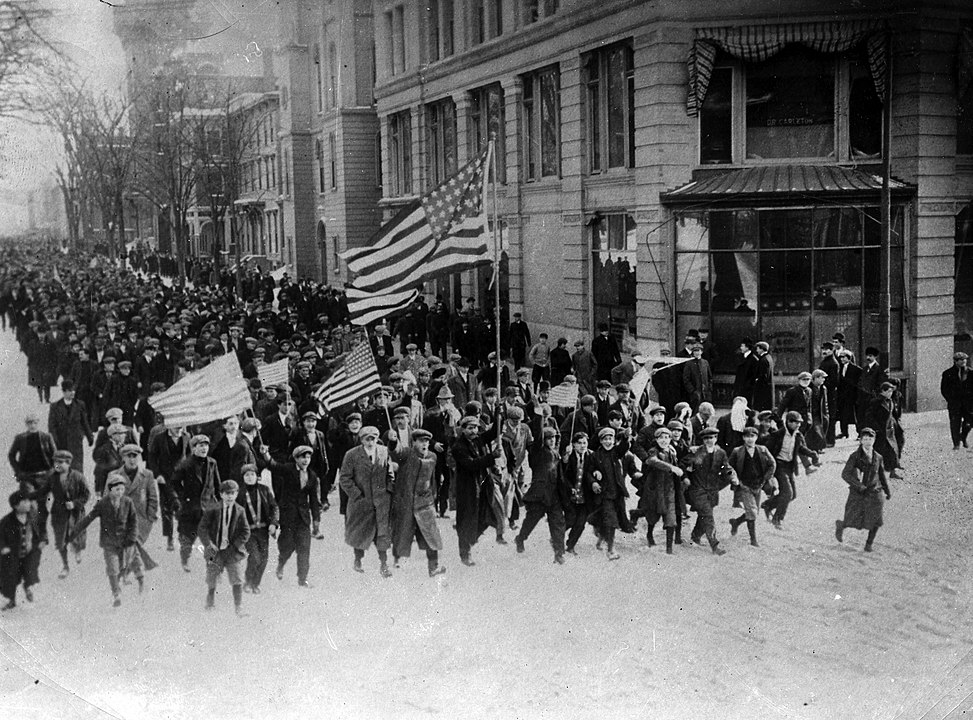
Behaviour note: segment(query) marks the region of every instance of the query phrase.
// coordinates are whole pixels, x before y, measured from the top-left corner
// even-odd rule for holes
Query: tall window
[[[543,18],[549,17],[556,13],[559,7],[559,0],[519,0],[521,3],[521,16],[524,25],[529,25]]]
[[[634,74],[634,63],[631,42],[627,41],[590,53],[585,60],[586,99],[587,103],[586,123],[589,171],[594,173],[617,167],[635,167]]]
[[[523,76],[523,128],[525,167],[525,180],[536,180],[546,177],[555,177],[559,175],[560,124],[559,111],[559,73],[557,65]]]
[[[316,92],[317,108],[319,112],[323,110],[324,106],[323,83],[323,72],[321,58],[320,45],[315,43],[313,53],[313,60],[315,68]]]
[[[399,5],[384,13],[384,19],[387,53],[388,51],[387,70],[389,75],[396,75],[404,72],[405,66],[404,7]]]
[[[471,0],[469,8],[470,28],[470,41],[472,45],[477,45],[483,43],[487,38],[485,0]]]
[[[318,182],[318,192],[322,194],[325,190],[325,169],[324,164],[323,145],[320,138],[316,138],[315,141],[315,158],[317,166]]]
[[[955,217],[954,280],[954,299],[955,339],[958,343],[963,343],[962,348],[958,345],[957,349],[968,351],[973,340],[973,206],[969,205]]]
[[[290,196],[290,183],[291,161],[291,154],[289,149],[284,149],[282,175],[284,190],[283,194],[286,196]]]
[[[440,46],[441,40],[440,17],[440,8],[438,0],[427,0],[426,7],[427,37],[427,57],[429,62],[433,62],[440,59]]]
[[[966,21],[961,24],[957,56],[958,79],[957,86],[957,120],[956,153],[962,155],[973,155],[973,82],[970,78],[973,67],[973,21]]]
[[[636,267],[637,245],[636,223],[629,214],[612,214],[598,217],[590,225],[592,258],[591,291],[593,300],[595,324],[608,323],[614,335],[621,336],[626,333],[636,335]]]
[[[456,109],[452,99],[447,98],[426,106],[427,179],[430,185],[435,185],[443,182],[457,171],[456,140]]]
[[[711,327],[720,359],[716,372],[734,372],[736,350],[743,337],[768,341],[780,372],[791,375],[807,369],[814,361],[814,350],[836,332],[843,332],[851,348],[860,354],[860,349],[880,342],[879,307],[881,224],[878,207],[838,206],[806,208],[716,210],[679,215],[676,227],[676,286],[677,338],[691,328]],[[902,368],[903,248],[903,207],[893,207],[890,290],[892,297],[892,369]]]
[[[337,155],[336,132],[330,132],[328,138],[328,156],[329,174],[330,188],[333,190],[337,189]]]
[[[792,44],[764,62],[741,63],[724,54],[719,55],[699,115],[700,164],[724,164],[746,160],[815,159],[853,160],[881,156],[882,105],[877,95],[864,51],[860,48],[840,56],[821,53]],[[736,136],[733,131],[735,123],[741,128]]]
[[[337,107],[338,69],[338,61],[336,47],[333,42],[328,45],[328,76],[327,99],[327,107],[332,108]]]
[[[411,128],[411,113],[407,110],[390,115],[388,119],[388,126],[390,186],[391,196],[412,194],[412,151]]]
[[[502,88],[498,83],[489,86],[471,91],[469,111],[469,155],[474,156],[486,149],[492,133],[496,140],[494,150],[497,161],[497,182],[505,183],[505,142],[504,97]]]

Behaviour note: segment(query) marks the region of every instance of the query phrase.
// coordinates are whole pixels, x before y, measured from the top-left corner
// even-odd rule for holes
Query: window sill
[[[524,180],[521,186],[522,191],[526,193],[537,192],[541,192],[560,189],[561,185],[561,178],[557,177],[548,177],[548,178],[533,180]]]
[[[850,167],[877,166],[882,165],[882,157],[870,156],[866,158],[837,160],[828,158],[784,158],[750,159],[743,162],[723,163],[698,163],[694,166],[693,171],[714,171],[746,169],[752,167],[767,167],[787,165],[820,166],[846,166]],[[969,157],[969,164],[973,169],[973,157]]]
[[[588,185],[603,185],[622,184],[630,182],[635,179],[635,173],[634,168],[613,168],[609,170],[596,173],[590,173],[584,176],[584,183]]]

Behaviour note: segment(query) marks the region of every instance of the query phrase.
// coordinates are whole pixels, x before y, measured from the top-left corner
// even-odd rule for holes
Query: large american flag
[[[204,368],[188,374],[167,390],[152,396],[151,403],[153,409],[162,414],[166,425],[170,427],[182,427],[204,423],[234,415],[252,407],[252,400],[235,352],[231,352],[218,358]]]
[[[345,356],[344,361],[324,383],[315,391],[314,396],[329,410],[351,403],[381,387],[381,382],[368,341],[359,344]]]
[[[365,325],[409,305],[418,295],[417,287],[436,277],[464,270],[488,260],[487,222],[484,210],[485,175],[489,158],[489,149],[468,163],[456,174],[421,198],[408,205],[383,227],[367,247],[349,250],[342,254],[355,278],[346,291],[353,324]]]

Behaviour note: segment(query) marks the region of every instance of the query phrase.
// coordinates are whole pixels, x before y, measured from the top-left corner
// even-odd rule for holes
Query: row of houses
[[[955,347],[969,347],[973,313],[973,9],[958,1],[861,3],[793,0],[782,14],[779,2],[749,0],[733,3],[656,0],[325,0],[279,4],[250,24],[270,33],[260,65],[271,86],[252,100],[254,112],[269,112],[275,131],[254,152],[254,176],[239,209],[249,220],[244,249],[293,266],[295,274],[340,283],[349,279],[337,253],[366,243],[385,218],[447,177],[494,138],[497,151],[496,195],[504,244],[502,287],[504,312],[521,311],[536,332],[588,338],[603,321],[629,348],[678,349],[687,330],[708,327],[718,349],[718,375],[727,380],[742,338],[768,340],[784,378],[816,364],[819,344],[839,331],[859,354],[866,345],[887,347],[890,367],[904,382],[911,405],[920,409],[939,406],[938,375]],[[488,306],[489,268],[444,278],[428,288],[454,306],[469,295]]]

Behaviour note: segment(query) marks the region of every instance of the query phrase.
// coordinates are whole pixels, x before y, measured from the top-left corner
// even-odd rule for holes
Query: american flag
[[[552,388],[549,395],[548,402],[551,406],[568,407],[575,408],[579,398],[579,386],[577,383],[563,382]]]
[[[362,342],[348,353],[342,365],[315,391],[314,395],[326,409],[330,410],[353,402],[360,397],[364,396],[381,387],[381,382],[369,343]]]
[[[257,367],[257,373],[263,387],[282,385],[286,385],[289,381],[289,363],[287,358],[268,364],[262,364]]]
[[[202,369],[188,374],[167,390],[152,396],[151,404],[154,410],[162,414],[166,425],[172,427],[181,427],[204,423],[238,414],[251,407],[252,400],[242,374],[236,354],[232,352],[218,358]]]
[[[364,325],[410,304],[418,294],[416,287],[435,277],[468,269],[481,262],[488,261],[487,224],[484,212],[484,180],[489,158],[489,150],[465,165],[459,172],[418,200],[407,206],[382,228],[368,247],[349,250],[341,255],[347,262],[349,270],[356,275],[347,292],[350,313],[355,324]]]

